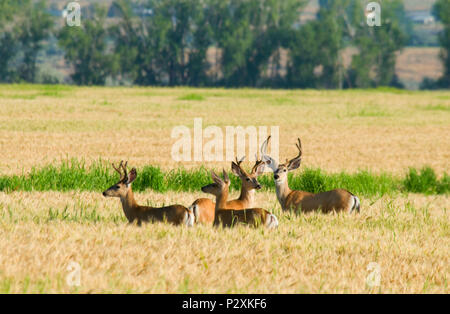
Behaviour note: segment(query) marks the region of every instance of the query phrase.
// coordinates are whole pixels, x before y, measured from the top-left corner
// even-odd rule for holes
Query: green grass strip
[[[344,188],[357,195],[368,196],[391,194],[399,192],[408,192],[428,194],[448,194],[450,190],[450,176],[445,174],[439,180],[431,167],[425,167],[420,170],[411,168],[404,178],[394,176],[388,173],[374,174],[368,171],[360,171],[350,174],[344,172],[329,174],[320,169],[314,169],[306,168],[301,171],[289,174],[289,184],[292,189],[302,190],[316,193],[337,188]],[[71,159],[56,166],[48,165],[41,168],[34,167],[28,174],[7,176],[0,174],[0,191],[8,192],[15,191],[66,191],[77,190],[101,192],[118,181],[118,174],[111,169],[109,163],[99,160],[88,166],[82,161]],[[171,191],[199,191],[201,187],[212,182],[209,174],[209,170],[203,167],[189,170],[182,168],[175,169],[164,173],[159,167],[146,166],[138,169],[138,176],[133,185],[134,191],[143,191],[149,189],[160,192]],[[258,179],[265,190],[275,191],[272,174],[265,174]],[[229,175],[232,181],[231,189],[237,191],[240,187],[240,180],[233,175]]]

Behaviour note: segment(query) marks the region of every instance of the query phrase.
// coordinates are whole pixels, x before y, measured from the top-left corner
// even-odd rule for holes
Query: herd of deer
[[[232,163],[232,172],[241,179],[242,183],[240,198],[228,201],[228,194],[230,182],[227,172],[223,169],[223,179],[211,170],[211,176],[214,183],[202,187],[202,191],[215,196],[216,203],[207,198],[199,198],[188,208],[181,205],[175,205],[159,208],[138,205],[134,197],[131,186],[137,175],[135,167],[128,173],[127,168],[127,162],[121,162],[119,167],[112,166],[120,175],[120,181],[103,192],[104,197],[119,197],[126,217],[131,224],[136,221],[139,226],[144,222],[152,222],[163,221],[178,225],[192,226],[196,223],[212,224],[216,226],[230,227],[240,223],[255,226],[263,226],[267,228],[276,228],[279,220],[267,210],[260,208],[253,208],[255,190],[262,189],[257,177],[262,174],[266,165],[272,169],[275,184],[277,197],[283,210],[291,210],[304,212],[321,211],[326,213],[343,211],[351,213],[355,210],[360,212],[360,201],[356,196],[344,189],[338,189],[316,194],[290,189],[288,183],[288,172],[299,168],[301,162],[302,150],[300,138],[296,144],[299,152],[297,156],[283,164],[279,164],[267,154],[267,148],[270,137],[261,146],[262,160],[257,160],[250,173],[246,172],[241,166],[244,158]]]

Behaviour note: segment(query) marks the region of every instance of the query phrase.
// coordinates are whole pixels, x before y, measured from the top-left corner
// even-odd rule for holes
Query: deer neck
[[[285,180],[287,181],[281,182],[279,183],[275,182],[277,198],[282,208],[285,209],[286,201],[286,200],[288,196],[292,191],[289,187],[287,179]]]
[[[216,211],[220,209],[226,208],[226,205],[228,197],[228,190],[224,190],[222,193],[217,196],[216,197]]]
[[[255,190],[253,189],[249,189],[247,188],[242,185],[240,197],[237,199],[241,202],[246,204],[247,205],[243,207],[247,208],[252,207],[254,202]]]
[[[226,204],[228,197],[228,189],[226,189],[220,194],[216,196],[215,212],[214,217],[214,225],[217,225],[220,221],[220,219],[218,213],[219,210],[222,209],[226,208]]]
[[[133,222],[136,217],[137,211],[139,206],[135,200],[133,192],[131,186],[130,186],[128,191],[126,195],[125,196],[120,198],[122,205],[124,213],[129,222]]]

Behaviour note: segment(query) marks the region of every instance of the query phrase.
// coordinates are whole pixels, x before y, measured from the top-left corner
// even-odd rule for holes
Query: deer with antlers
[[[337,189],[316,194],[304,191],[290,190],[288,183],[288,172],[297,169],[301,165],[302,149],[300,138],[296,144],[298,151],[298,155],[290,160],[286,159],[286,163],[282,164],[278,164],[274,159],[267,154],[267,147],[270,137],[262,144],[261,153],[265,162],[272,169],[276,188],[276,192],[278,200],[283,210],[292,210],[306,212],[316,211],[320,210],[324,212],[343,211],[350,213],[355,210],[360,212],[360,199],[348,191],[343,189]]]
[[[137,176],[137,172],[134,167],[128,174],[126,161],[124,165],[122,160],[118,168],[112,163],[113,168],[120,174],[120,181],[103,192],[103,196],[108,197],[119,197],[121,201],[124,213],[130,224],[137,220],[137,225],[141,226],[142,222],[168,222],[177,225],[185,225],[189,227],[193,226],[195,219],[194,213],[187,208],[181,205],[175,205],[159,208],[138,205],[135,200],[131,185]]]
[[[230,209],[227,201],[230,182],[230,180],[227,173],[223,169],[223,180],[213,171],[211,171],[211,176],[214,182],[206,186],[202,187],[202,191],[214,195],[216,198],[214,220],[214,226],[218,226],[231,227],[237,224],[247,224],[256,227],[261,225],[270,229],[278,227],[278,220],[275,215],[261,208],[249,208],[237,210],[235,209]]]
[[[265,163],[261,160],[257,160],[250,173],[246,172],[241,166],[241,165],[245,158],[245,156],[239,160],[236,157],[236,162],[232,162],[232,172],[241,179],[241,192],[239,198],[235,200],[228,201],[221,209],[243,209],[252,207],[254,203],[254,198],[255,190],[261,189],[261,186],[257,179],[264,171]],[[211,224],[214,222],[215,214],[215,203],[208,198],[201,198],[194,201],[192,205],[188,208],[195,213],[196,221],[203,223]]]

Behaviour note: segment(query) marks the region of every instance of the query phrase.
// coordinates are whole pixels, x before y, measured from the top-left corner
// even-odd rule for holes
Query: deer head
[[[124,164],[122,160],[117,168],[113,162],[112,167],[119,173],[120,177],[119,181],[115,184],[103,192],[103,196],[108,197],[118,197],[125,198],[130,188],[132,183],[137,177],[137,172],[134,167],[128,174],[127,169],[127,162]]]
[[[204,193],[208,193],[213,195],[217,197],[223,194],[224,193],[228,193],[229,186],[230,184],[230,180],[228,175],[224,169],[223,171],[223,175],[224,179],[223,180],[213,171],[211,171],[211,176],[214,182],[214,183],[208,185],[201,188],[201,189]]]
[[[236,162],[232,162],[232,172],[241,179],[242,183],[242,189],[249,191],[255,189],[260,190],[261,186],[257,179],[259,175],[264,174],[265,163],[261,160],[256,160],[256,162],[252,169],[251,173],[247,173],[241,166],[241,164],[245,158],[245,155],[240,161],[236,157]]]
[[[297,148],[299,152],[297,156],[290,160],[286,159],[286,162],[283,164],[279,164],[271,157],[267,153],[267,146],[270,139],[270,135],[267,140],[262,144],[261,151],[262,157],[265,162],[272,170],[274,174],[274,181],[278,184],[283,183],[287,181],[287,175],[289,171],[292,171],[300,167],[301,162],[302,150],[301,141],[298,137],[298,143],[296,143]]]

